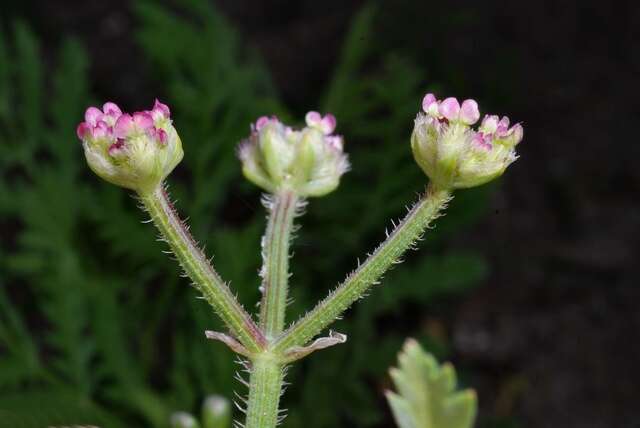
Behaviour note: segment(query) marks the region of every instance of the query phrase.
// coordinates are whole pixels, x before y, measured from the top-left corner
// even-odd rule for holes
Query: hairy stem
[[[245,428],[275,428],[279,420],[279,412],[278,408],[283,382],[283,368],[280,362],[269,353],[265,353],[252,360],[250,380],[250,386]]]
[[[286,190],[276,194],[266,204],[270,212],[266,233],[263,239],[263,246],[262,291],[263,295],[260,307],[260,325],[268,340],[275,337],[283,331],[285,319],[285,311],[287,303],[289,270],[289,247],[298,198],[294,192]]]
[[[274,352],[283,352],[292,347],[305,345],[312,337],[318,334],[338,317],[354,302],[363,296],[369,287],[376,283],[380,278],[399,258],[406,251],[416,242],[433,219],[437,217],[451,197],[451,192],[437,189],[430,185],[426,193],[380,246],[336,289],[313,309],[286,331],[273,345]]]
[[[186,273],[191,279],[194,285],[202,294],[231,331],[237,338],[250,352],[257,353],[266,347],[266,339],[250,316],[241,306],[230,290],[210,264],[201,250],[197,245],[184,223],[179,217],[164,188],[161,184],[155,191],[147,193],[140,193],[140,199],[157,227],[171,248]]]

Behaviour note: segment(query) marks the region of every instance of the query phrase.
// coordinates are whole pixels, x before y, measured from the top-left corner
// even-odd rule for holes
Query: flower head
[[[170,173],[181,160],[183,156],[181,141],[172,123],[168,106],[156,100],[151,110],[126,114],[113,102],[104,103],[102,110],[95,107],[89,107],[85,113],[85,120],[77,126],[77,135],[82,142],[87,161],[91,169],[102,178],[114,184],[138,191],[151,191]]]
[[[494,115],[486,115],[476,131],[471,127],[479,120],[480,114],[477,102],[471,99],[464,100],[461,104],[453,97],[438,101],[434,95],[429,93],[424,97],[422,106],[424,113],[419,113],[416,119],[411,141],[412,149],[417,163],[436,185],[443,188],[464,188],[478,186],[500,176],[517,157],[515,147],[523,138],[523,128],[519,123],[510,127],[508,117],[500,118]]]
[[[251,127],[251,135],[240,145],[239,153],[244,175],[255,184],[272,193],[285,189],[293,190],[301,196],[322,196],[332,191],[338,186],[341,175],[349,169],[347,157],[343,152],[343,137],[332,134],[336,126],[335,116],[328,114],[324,116],[317,112],[309,112],[306,116],[306,126],[300,130],[295,130],[279,121],[277,117],[260,117]]]

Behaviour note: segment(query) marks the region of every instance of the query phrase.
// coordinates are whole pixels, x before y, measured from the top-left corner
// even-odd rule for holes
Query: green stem
[[[197,245],[184,223],[178,216],[162,185],[150,193],[140,193],[141,200],[153,221],[171,248],[186,273],[191,279],[195,286],[214,309],[237,339],[252,353],[257,353],[266,347],[266,339],[250,316],[241,306],[228,287],[209,263],[204,254]]]
[[[270,213],[266,232],[263,243],[263,255],[264,261],[262,271],[262,299],[260,307],[260,325],[267,339],[275,337],[283,331],[285,320],[285,311],[287,303],[289,270],[289,247],[298,198],[294,192],[286,190],[274,195],[268,206]]]
[[[249,396],[246,419],[245,428],[275,428],[279,419],[279,412],[278,408],[283,382],[283,368],[280,362],[269,353],[264,353],[252,361]]]
[[[426,193],[388,237],[343,283],[306,315],[286,331],[275,343],[272,348],[275,353],[283,352],[294,346],[302,346],[319,333],[341,315],[352,303],[361,298],[368,288],[377,282],[380,278],[399,258],[406,251],[416,242],[433,219],[437,217],[451,197],[450,191],[436,189],[430,185]]]

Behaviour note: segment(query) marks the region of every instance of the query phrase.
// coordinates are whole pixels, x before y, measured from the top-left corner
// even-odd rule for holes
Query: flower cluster
[[[272,193],[287,189],[294,191],[301,196],[322,196],[332,191],[338,186],[341,175],[349,169],[347,157],[343,152],[343,137],[333,134],[336,126],[335,116],[328,114],[323,117],[320,113],[311,111],[306,116],[306,127],[300,130],[295,130],[279,121],[276,117],[260,117],[251,127],[251,136],[240,145],[239,156],[242,163],[244,175],[255,184]]]
[[[102,110],[90,106],[85,113],[85,121],[80,123],[77,128],[77,134],[82,142],[87,161],[91,169],[102,178],[116,185],[142,192],[154,190],[183,158],[182,142],[172,124],[169,107],[157,100],[151,110],[131,114],[123,113],[117,105],[111,102],[104,103]]]
[[[486,115],[477,130],[470,128],[481,118],[477,102],[471,99],[464,100],[461,104],[453,97],[438,101],[434,95],[430,93],[424,97],[422,106],[424,113],[419,113],[415,121],[415,125],[411,140],[411,144],[415,160],[436,186],[449,189],[474,187],[487,182],[501,175],[516,158],[515,147],[523,138],[523,128],[519,123],[509,127],[509,121],[507,117],[500,118],[494,115]]]

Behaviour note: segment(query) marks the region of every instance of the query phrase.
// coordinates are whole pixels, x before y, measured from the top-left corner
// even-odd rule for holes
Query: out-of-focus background
[[[243,180],[233,149],[259,115],[275,113],[296,124],[309,109],[334,112],[353,165],[336,193],[310,202],[294,247],[291,321],[329,291],[384,235],[384,231],[424,187],[426,180],[412,160],[407,138],[425,92],[478,99],[483,113],[494,112],[524,123],[525,133],[518,161],[497,184],[457,193],[450,210],[421,245],[334,328],[349,335],[348,343],[317,353],[291,368],[284,406],[290,410],[283,427],[393,427],[383,391],[391,386],[387,373],[405,337],[413,336],[440,359],[455,362],[462,386],[476,388],[481,406],[477,427],[638,428],[640,289],[638,285],[640,146],[637,135],[640,7],[631,1],[502,2],[221,0],[139,1],[44,1],[1,2],[0,24],[0,427],[25,428],[89,423],[106,427],[165,427],[172,411],[197,411],[204,395],[246,393],[232,377],[238,367],[224,345],[204,340],[203,330],[221,327],[155,239],[156,234],[127,192],[99,180],[86,167],[74,130],[88,104],[112,100],[129,110],[149,108],[156,96],[170,105],[187,155],[168,182],[182,214],[189,217],[193,232],[247,306],[258,299],[259,241],[265,221],[258,190]]]

